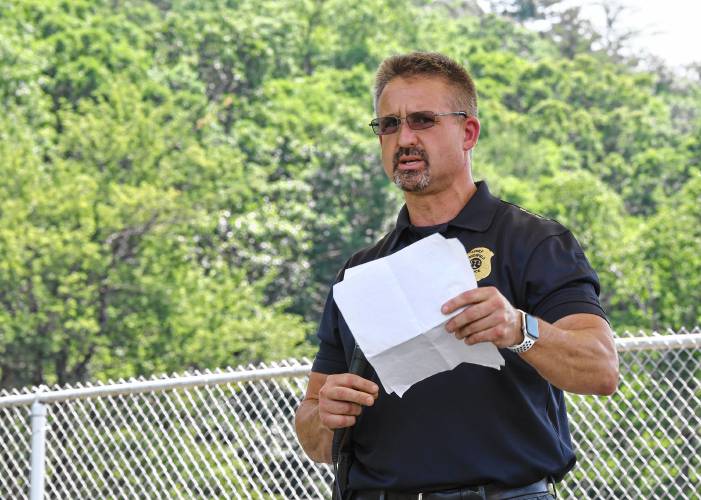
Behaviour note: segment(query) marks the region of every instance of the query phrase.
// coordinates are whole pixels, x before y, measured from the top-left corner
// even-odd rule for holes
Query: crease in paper
[[[482,343],[469,346],[445,331],[445,323],[463,309],[446,316],[440,312],[441,305],[458,294],[477,287],[464,247],[457,239],[446,239],[439,234],[434,234],[389,256],[347,269],[344,280],[333,286],[334,298],[358,344],[377,373],[387,393],[394,392],[401,397],[411,386],[437,373],[452,369],[463,362],[499,369],[505,362],[493,343]]]

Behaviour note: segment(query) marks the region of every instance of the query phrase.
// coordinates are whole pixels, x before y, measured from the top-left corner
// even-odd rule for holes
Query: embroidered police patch
[[[484,247],[477,247],[470,250],[467,254],[477,282],[489,276],[491,272],[491,258],[495,255],[492,251]]]

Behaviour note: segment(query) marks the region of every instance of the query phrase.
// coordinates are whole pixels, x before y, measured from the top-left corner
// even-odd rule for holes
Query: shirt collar
[[[460,212],[456,216],[456,217],[447,223],[445,227],[453,226],[479,232],[485,232],[491,225],[499,205],[499,200],[491,194],[485,181],[476,182],[477,190]],[[394,239],[392,247],[397,243],[404,230],[412,228],[407,207],[404,205],[401,209],[398,215],[394,231]]]

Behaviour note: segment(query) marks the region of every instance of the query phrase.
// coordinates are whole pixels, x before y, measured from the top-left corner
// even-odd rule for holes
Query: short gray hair
[[[425,52],[415,52],[408,54],[391,56],[384,60],[380,65],[376,73],[374,97],[374,107],[376,114],[379,99],[386,85],[395,78],[408,78],[421,76],[437,78],[441,78],[456,91],[453,97],[455,106],[461,111],[466,111],[469,116],[477,117],[477,97],[474,82],[465,68],[455,61],[439,53]]]

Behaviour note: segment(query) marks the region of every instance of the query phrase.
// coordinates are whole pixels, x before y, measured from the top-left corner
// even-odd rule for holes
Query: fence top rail
[[[622,352],[648,350],[692,349],[695,348],[701,348],[701,333],[691,333],[687,334],[658,335],[647,337],[619,338],[615,339],[617,351]]]
[[[311,363],[295,364],[286,366],[258,367],[192,375],[176,375],[166,378],[157,378],[146,380],[137,380],[53,390],[45,386],[36,387],[27,393],[0,396],[0,408],[30,405],[35,402],[52,403],[68,400],[158,392],[176,389],[199,387],[268,379],[306,376],[311,369]],[[648,337],[622,338],[615,339],[618,352],[624,352],[648,350],[690,349],[701,348],[701,333],[693,333],[666,335],[656,335]]]
[[[111,384],[55,390],[46,390],[46,386],[36,388],[34,392],[0,397],[0,408],[15,406],[26,406],[35,402],[52,403],[69,400],[157,392],[186,388],[217,385],[266,379],[304,376],[308,374],[311,369],[311,363],[292,366],[270,367],[247,370],[231,370],[223,372],[176,376],[168,378],[120,382]]]

